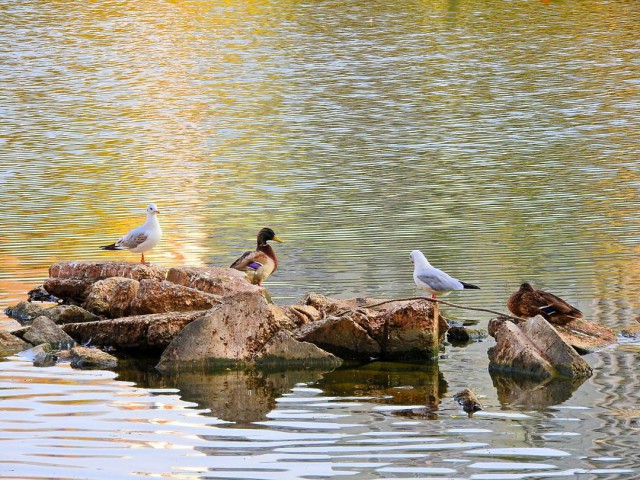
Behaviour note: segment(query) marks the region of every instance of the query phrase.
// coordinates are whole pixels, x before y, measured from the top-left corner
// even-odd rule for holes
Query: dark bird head
[[[534,289],[531,284],[530,284],[527,282],[521,284],[520,289],[522,291],[530,291],[530,292],[534,291]]]
[[[272,241],[270,240],[276,241],[280,243],[284,243],[281,239],[277,237],[274,231],[270,228],[265,227],[260,230],[257,236],[257,241],[258,245],[262,246],[267,244],[267,241]]]

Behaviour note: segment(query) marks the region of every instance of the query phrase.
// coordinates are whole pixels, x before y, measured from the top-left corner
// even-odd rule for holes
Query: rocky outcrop
[[[71,367],[79,369],[99,369],[116,367],[118,362],[116,357],[95,348],[90,348],[78,346],[71,349]]]
[[[589,366],[569,344],[565,342],[556,329],[540,315],[518,325],[504,319],[499,326],[498,321],[494,319],[490,329],[496,338],[497,344],[489,350],[490,371],[497,371],[529,375],[539,378],[545,378],[561,375],[568,377],[581,377],[590,376],[592,372]]]
[[[425,300],[399,301],[382,302],[374,299],[362,298],[339,300],[311,293],[302,300],[303,305],[312,307],[320,313],[322,317],[332,317],[350,319],[363,329],[380,347],[380,358],[387,360],[433,360],[437,357],[439,346],[448,326],[441,316],[434,320],[434,311],[433,304]]]
[[[205,315],[206,311],[197,311],[193,312],[175,312],[127,317],[111,320],[106,320],[94,322],[63,325],[63,330],[79,343],[84,344],[89,343],[94,346],[109,347],[114,347],[121,350],[131,350],[153,352],[158,352],[166,348],[177,334],[187,325],[193,321]]]
[[[44,281],[44,289],[50,294],[68,303],[81,303],[85,301],[88,291],[92,284],[100,280],[113,277],[124,277],[139,281],[145,279],[161,281],[165,279],[167,273],[165,268],[159,266],[125,262],[68,261],[56,263],[50,266],[49,271],[50,278]]]
[[[39,305],[24,301],[23,301],[12,307],[7,307],[4,312],[7,316],[16,320],[23,325],[30,323],[36,318],[43,315],[44,308]]]
[[[0,356],[6,356],[14,354],[30,348],[32,345],[26,342],[20,338],[5,330],[0,330]]]
[[[49,343],[44,343],[24,351],[19,354],[22,357],[32,362],[35,367],[47,367],[55,365],[57,358],[55,354],[54,349]]]
[[[39,316],[32,322],[31,326],[27,327],[22,334],[21,338],[32,345],[47,344],[51,345],[55,349],[66,349],[71,348],[75,344],[74,340],[49,318],[45,316]]]
[[[131,279],[119,277],[113,277],[95,282],[89,289],[86,300],[83,305],[86,309],[98,314],[113,318],[135,315],[172,312],[197,311],[207,309],[219,303],[221,297],[191,288],[177,285],[167,281],[145,280],[138,281]]]
[[[167,276],[167,281],[180,285],[196,289],[205,292],[221,296],[226,296],[242,292],[246,292],[265,293],[264,288],[252,284],[247,281],[245,273],[237,270],[228,268],[208,267],[197,268],[195,267],[174,267],[169,269]]]
[[[204,317],[191,323],[184,328],[164,351],[157,368],[164,372],[185,366],[201,366],[243,364],[254,362],[265,345],[281,328],[272,309],[263,296],[257,293],[243,292],[223,299],[221,303],[207,312]]]

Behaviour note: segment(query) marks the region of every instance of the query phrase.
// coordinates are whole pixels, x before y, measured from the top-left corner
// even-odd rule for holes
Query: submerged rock
[[[5,330],[0,330],[0,356],[6,356],[14,354],[30,348],[32,345],[26,342],[20,338],[9,332]]]
[[[148,351],[160,351],[168,346],[175,336],[188,324],[204,315],[207,311],[197,311],[193,312],[175,312],[125,317],[112,320],[64,325],[62,329],[79,343],[106,347],[107,346],[125,350]]]
[[[44,343],[24,351],[18,355],[32,362],[34,366],[41,367],[46,367],[55,365],[57,358],[55,354],[54,349],[49,343]]]
[[[48,344],[57,349],[67,349],[75,345],[75,341],[68,335],[57,325],[49,318],[45,316],[41,316],[36,318],[28,328],[23,332],[22,339],[34,345],[44,344]]]
[[[95,348],[90,348],[79,346],[77,346],[71,349],[71,367],[79,369],[89,369],[112,368],[117,366],[118,360],[114,356]]]
[[[488,351],[490,362],[490,371],[498,371],[525,374],[540,378],[544,378],[562,375],[569,377],[589,377],[592,372],[591,368],[569,344],[565,342],[556,329],[540,315],[518,325],[508,321],[503,321],[500,327],[496,321],[489,329],[495,334],[497,344]]]

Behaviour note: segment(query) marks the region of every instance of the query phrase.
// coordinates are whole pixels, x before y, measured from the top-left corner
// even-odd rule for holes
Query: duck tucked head
[[[284,243],[281,239],[277,237],[274,231],[270,228],[265,227],[260,230],[257,236],[257,240],[258,246],[267,246],[267,241],[272,241],[270,240],[276,241],[280,243]]]
[[[530,292],[534,291],[534,289],[531,284],[530,284],[527,282],[521,284],[520,289],[522,291],[526,291]]]

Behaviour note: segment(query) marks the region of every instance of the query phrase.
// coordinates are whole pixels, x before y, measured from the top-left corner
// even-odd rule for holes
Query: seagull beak
[[[280,243],[284,243],[283,240],[282,240],[276,236],[274,236],[273,240],[278,242]]]

